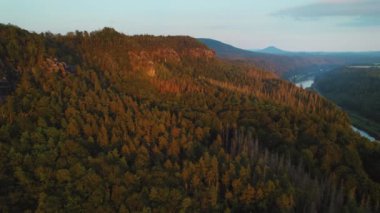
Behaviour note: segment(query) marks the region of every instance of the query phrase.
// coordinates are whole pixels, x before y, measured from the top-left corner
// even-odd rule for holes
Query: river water
[[[309,79],[295,83],[296,86],[304,89],[308,88],[312,86],[314,82],[314,79]],[[363,130],[356,128],[358,127],[351,126],[354,131],[358,133],[363,137],[367,138],[368,140],[372,142],[375,141],[375,138],[371,136],[366,132]]]
[[[308,79],[310,80],[306,80],[295,83],[297,87],[301,87],[305,89],[306,88],[307,88],[311,87],[314,82],[314,80],[312,79]]]
[[[371,136],[366,132],[357,128],[353,126],[351,126],[353,130],[361,135],[361,136],[366,138],[372,142],[375,141],[375,138]]]

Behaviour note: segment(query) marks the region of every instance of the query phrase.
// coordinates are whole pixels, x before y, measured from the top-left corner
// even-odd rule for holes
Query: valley
[[[347,111],[350,117],[353,124],[362,126],[364,122],[368,124],[363,127],[366,128],[371,128],[371,126],[375,126],[379,124],[377,124],[368,120],[363,121],[361,122],[357,120],[362,120],[366,119],[354,114],[353,112]],[[307,79],[303,78],[304,80],[298,82],[294,82],[296,86],[305,89],[310,89],[315,91],[315,89],[313,86],[315,77],[309,75]],[[352,129],[363,137],[367,139],[372,142],[376,141],[376,139],[368,133],[362,129],[357,128],[359,127],[352,126]]]
[[[380,56],[380,52],[338,52],[334,53],[324,52],[294,52],[286,51],[273,47],[269,47],[262,50],[252,50],[252,51],[240,49],[218,41],[207,39],[198,39],[202,42],[215,51],[218,56],[233,61],[237,61],[241,64],[254,64],[266,69],[272,70],[284,79],[288,80],[301,88],[314,90],[324,96],[325,94],[313,86],[315,79],[321,76],[328,75],[332,71],[346,67],[347,68],[358,69],[362,70],[369,69],[374,69],[379,67]],[[359,115],[354,111],[340,105],[348,114],[353,124],[352,128],[362,136],[371,141],[375,141],[375,138],[379,139],[379,135],[380,127],[379,123],[374,122],[369,119]],[[331,101],[335,102],[334,97]]]
[[[378,101],[380,97],[378,97],[379,79],[380,70],[375,62],[374,64],[355,65],[342,67],[324,75],[318,76],[313,87],[320,93],[336,103],[347,111],[354,125],[366,130],[371,137],[374,138],[379,139],[380,131],[380,125],[377,113],[380,106]]]

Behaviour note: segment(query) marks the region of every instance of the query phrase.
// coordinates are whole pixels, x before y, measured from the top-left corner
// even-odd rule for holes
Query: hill
[[[380,149],[378,144],[370,143],[352,131],[348,117],[337,107],[314,93],[300,89],[268,72],[252,67],[242,66],[218,59],[212,51],[195,39],[184,36],[128,36],[109,28],[89,33],[79,31],[65,35],[31,33],[14,26],[0,25],[0,70],[11,87],[0,107],[0,212],[19,212],[28,211],[51,212],[67,211],[130,212],[154,211],[165,212],[208,212],[212,211],[257,212],[377,211],[380,198],[380,180],[374,175],[379,169],[367,167],[377,163]]]
[[[285,51],[273,46],[270,46],[268,47],[257,51],[259,52],[271,54],[280,55],[285,55],[292,54],[291,52]]]
[[[250,64],[263,69],[273,71],[283,78],[291,80],[295,76],[317,75],[321,70],[325,72],[344,65],[359,64],[378,63],[380,60],[380,52],[302,52],[285,51],[274,47],[270,47],[260,50],[251,51],[237,48],[227,44],[211,39],[197,39],[216,52],[217,56],[234,61],[237,61],[241,64]]]
[[[307,71],[314,70],[326,69],[326,67],[333,67],[343,62],[323,57],[316,56],[310,57],[306,57],[303,55],[291,54],[290,53],[285,55],[286,51],[281,51],[285,54],[278,54],[280,51],[269,51],[274,49],[269,47],[268,51],[252,51],[240,49],[224,43],[215,40],[209,39],[197,39],[200,41],[211,49],[215,51],[217,56],[226,59],[237,62],[241,64],[248,64],[256,66],[266,70],[272,71],[285,78]]]
[[[217,55],[218,56],[222,58],[235,59],[244,59],[250,57],[270,57],[270,55],[265,54],[242,49],[233,46],[216,40],[204,38],[198,38],[197,40],[204,44],[209,48],[213,50],[214,50]]]

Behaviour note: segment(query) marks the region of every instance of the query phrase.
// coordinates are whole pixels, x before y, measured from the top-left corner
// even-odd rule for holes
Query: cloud
[[[285,16],[292,17],[298,19],[314,19],[324,17],[345,17],[352,18],[352,26],[363,25],[369,26],[380,25],[380,0],[320,0],[319,2],[302,6],[285,9],[277,12],[272,15],[279,16]],[[350,25],[349,23],[346,25]]]
[[[380,17],[358,17],[353,19],[349,22],[348,22],[341,24],[341,26],[356,27],[367,27],[380,26]]]
[[[363,0],[361,0],[320,0],[321,2],[332,3],[346,3],[359,2]]]

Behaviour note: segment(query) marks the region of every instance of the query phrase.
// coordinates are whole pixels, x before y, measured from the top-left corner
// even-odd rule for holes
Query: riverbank
[[[363,137],[364,137],[373,142],[374,141],[380,141],[380,124],[379,124],[359,115],[353,112],[346,109],[342,106],[338,106],[340,107],[348,114],[352,124],[352,129]],[[309,88],[310,89],[318,93],[323,96],[323,94],[318,91],[314,84],[314,78],[310,76],[307,77],[309,78],[303,78],[303,80],[302,81],[294,82],[294,84],[298,87],[305,89]]]
[[[380,141],[380,124],[372,121],[355,113],[351,111],[346,110],[351,120],[351,123],[355,126],[363,130],[373,137],[377,140]]]

